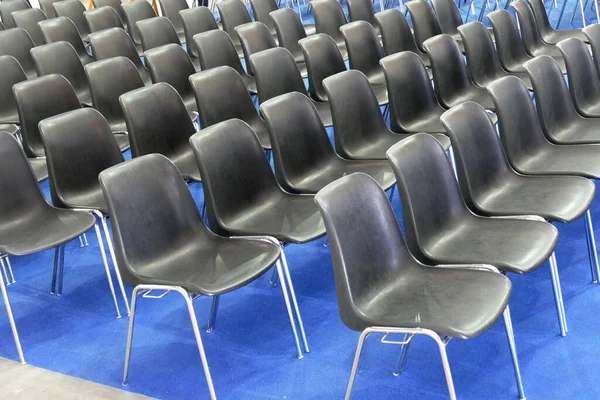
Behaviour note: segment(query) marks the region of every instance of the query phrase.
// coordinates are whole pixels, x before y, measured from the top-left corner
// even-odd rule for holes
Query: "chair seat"
[[[470,215],[455,222],[451,228],[445,229],[430,239],[428,243],[422,244],[423,252],[436,264],[465,264],[478,263],[491,264],[506,272],[525,273],[531,272],[545,262],[552,253],[558,238],[558,231],[554,226],[542,222],[527,220],[485,218]]]
[[[302,78],[306,78],[308,76],[308,72],[306,64],[304,61],[296,61],[297,66]]]
[[[88,187],[88,191],[76,193],[71,193],[63,199],[66,205],[71,208],[86,208],[99,210],[104,214],[108,214],[108,208],[100,184]]]
[[[355,327],[361,330],[370,326],[398,327],[431,329],[440,335],[465,339],[474,337],[486,331],[502,314],[509,300],[511,292],[511,283],[506,277],[492,272],[454,268],[414,266],[409,268],[398,278],[391,277],[386,287],[378,287],[376,292],[364,297],[363,304],[356,304],[364,318],[364,327]]]
[[[512,72],[508,72],[508,75],[512,75],[515,76],[521,80],[525,85],[529,91],[533,91],[533,86],[528,74],[525,71],[523,67],[523,71]]]
[[[600,101],[596,102],[598,103],[591,103],[581,104],[578,106],[582,109],[580,114],[584,115],[585,117],[594,118],[600,118]]]
[[[0,123],[0,132],[4,132],[14,135],[19,131],[19,127],[15,124],[4,124]]]
[[[308,36],[312,35],[316,33],[316,28],[315,24],[307,24],[303,23],[303,25],[306,35]]]
[[[448,105],[451,107],[468,101],[472,101],[477,103],[484,107],[486,110],[495,111],[495,106],[492,99],[487,90],[474,86],[470,86],[468,89],[459,94],[454,93]]]
[[[595,186],[593,182],[586,178],[571,176],[525,176],[512,174],[500,182],[496,182],[490,189],[485,192],[477,194],[475,200],[478,214],[489,216],[500,215],[538,215],[552,222],[570,222],[580,217],[590,206],[593,200],[595,192]]]
[[[544,41],[551,44],[555,44],[565,39],[572,38],[576,38],[585,42],[589,42],[589,38],[580,30],[553,30],[542,35]]]
[[[536,149],[532,155],[523,154],[513,158],[513,166],[520,172],[526,174],[542,174],[546,175],[551,174],[574,175],[584,176],[595,179],[600,178],[600,156],[597,146],[583,145],[556,145],[548,144],[541,148]]]
[[[387,160],[386,153],[388,149],[400,141],[412,136],[412,134],[394,133],[393,134],[386,130],[384,133],[378,134],[376,140],[370,140],[368,144],[362,143],[355,149],[346,149],[347,153],[349,150],[352,159],[372,159]],[[450,140],[445,134],[433,134],[432,136],[443,146],[444,150],[448,150],[451,144]]]
[[[259,140],[261,145],[264,149],[271,149],[271,144],[270,139],[266,125],[266,124],[261,118],[257,118],[250,121],[251,122],[246,121],[253,131]]]
[[[379,105],[385,105],[389,103],[389,100],[387,88],[384,84],[384,86],[376,85],[378,86],[373,86],[373,91],[377,99]]]
[[[244,58],[244,55],[241,43],[238,41],[239,42],[234,42],[234,46],[239,58]]]
[[[256,94],[257,93],[257,89],[256,82],[254,76],[253,76],[246,74],[242,74],[241,76],[244,83],[248,89],[248,91],[252,93],[252,94]]]
[[[40,182],[48,178],[48,172],[46,159],[42,157],[40,158],[28,158],[28,161],[35,175],[38,182]]]
[[[533,53],[534,57],[545,55],[552,57],[558,64],[563,74],[567,73],[565,62],[559,49],[555,46],[548,46],[536,49]]]
[[[314,99],[310,98],[312,102],[315,106],[317,110],[322,122],[325,127],[332,126],[333,124],[331,112],[329,105],[329,102],[322,102],[314,101]]]
[[[11,124],[9,125],[16,124],[20,124],[20,122],[17,110],[13,110],[15,111],[12,113],[8,113],[4,115],[0,115],[0,130],[4,130],[5,129],[4,125],[7,124]]]
[[[20,223],[11,225],[10,229],[6,229],[0,232],[0,253],[11,255],[25,255],[34,253],[52,248],[74,239],[92,228],[95,223],[95,218],[88,213],[69,210],[63,210],[48,206],[45,210],[37,212],[35,216],[30,217],[29,219],[20,221]]]
[[[115,133],[115,138],[120,149],[122,153],[130,148],[130,144],[128,135],[125,133]]]
[[[91,93],[89,89],[89,87],[85,88],[82,88],[75,91],[79,100],[82,105],[88,107],[92,107],[92,102]]]
[[[559,144],[600,144],[600,119],[592,118],[584,118],[582,117],[577,119],[564,128],[559,131],[554,128],[549,140]]]
[[[175,155],[171,154],[167,157],[175,164],[184,179],[199,182],[201,181],[200,172],[199,172],[197,163],[191,147],[186,147],[185,149],[179,150]]]
[[[279,249],[273,244],[257,240],[231,239],[215,236],[210,240],[191,240],[168,254],[152,260],[148,265],[136,265],[136,272],[141,280],[148,284],[172,285],[183,287],[186,291],[205,295],[217,295],[232,291],[249,283],[259,277],[271,267],[277,260],[280,254]]]

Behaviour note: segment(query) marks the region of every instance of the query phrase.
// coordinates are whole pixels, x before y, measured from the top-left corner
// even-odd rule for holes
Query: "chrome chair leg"
[[[10,284],[12,284],[16,283],[16,281],[14,277],[12,266],[10,262],[10,260],[8,256],[6,256],[5,259],[7,267],[10,277]]]
[[[294,316],[290,302],[286,280],[284,276],[281,259],[276,262],[276,271],[279,277],[280,284],[286,307],[291,326],[295,341],[298,359],[302,359],[303,355],[301,350],[300,343],[296,327]]]
[[[583,28],[587,27],[586,26],[585,18],[585,14],[584,9],[585,11],[585,7],[583,4],[583,0],[579,0],[580,7],[581,17]],[[586,6],[587,4],[587,0],[586,1]]]
[[[215,297],[214,295],[212,302],[211,311],[206,332],[209,333],[213,331],[215,327],[216,319],[218,308],[220,296],[216,295]]]
[[[54,260],[52,280],[51,287],[51,294],[62,295],[62,281],[64,269],[64,250],[65,244],[57,246],[54,250]]]
[[[4,277],[0,273],[0,291],[2,295],[4,303],[7,313],[13,336],[21,364],[26,364],[23,353],[17,329],[8,296],[5,284]],[[0,257],[0,263],[4,269],[4,257]]]
[[[305,352],[310,352],[301,316],[291,278],[287,261],[283,246],[281,244],[281,258],[283,266],[284,277],[287,279],[287,283],[298,322],[302,338],[304,344]]]
[[[129,304],[126,293],[124,287],[122,279],[117,263],[114,250],[112,239],[107,225],[105,216],[101,216],[101,220],[103,228],[104,233],[113,265],[122,296],[125,303],[127,315],[130,316],[130,309]]]
[[[272,274],[270,280],[269,278],[269,282],[272,286],[276,286],[278,281],[278,277],[277,270],[276,268],[273,268]]]
[[[360,335],[356,350],[351,372],[349,381],[345,397],[345,400],[350,400],[352,389],[355,379],[362,350],[365,339],[372,333],[365,329]]]
[[[139,286],[134,288],[132,295],[130,315],[128,333],[126,346],[126,350],[124,364],[124,370],[122,384],[124,386],[126,386],[128,382],[128,375],[131,353],[132,342],[133,336],[135,316],[135,312],[137,303],[138,292],[143,289]]]
[[[593,225],[589,208],[585,215],[586,234],[588,241],[588,251],[590,255],[590,266],[592,270],[592,280],[594,283],[598,283],[600,279],[600,265],[598,259]]]
[[[4,277],[3,278],[4,281],[7,286],[11,284],[9,278],[7,271],[7,269],[4,263],[3,262],[0,269],[1,269],[0,275],[1,274],[3,274]]]
[[[83,233],[83,234],[79,236],[79,239],[80,247],[85,247],[89,245],[89,242],[88,244],[86,233]]]
[[[409,347],[411,342],[407,340],[409,339],[409,334],[405,334],[403,341],[407,343],[402,345],[400,354],[396,368],[394,372],[393,373],[394,376],[399,376],[405,369],[407,358]]]
[[[554,294],[556,307],[559,321],[560,332],[561,336],[565,337],[568,330],[566,323],[566,319],[559,276],[555,254],[553,253],[549,259],[550,265],[550,269]]]
[[[510,312],[508,304],[503,313],[504,320],[505,324],[505,328],[507,337],[512,360],[513,364],[515,377],[518,391],[519,399],[524,400],[526,399],[524,392],[520,370],[518,360],[515,343],[513,330],[511,317]]]
[[[102,234],[99,227],[97,219],[94,227],[99,246],[100,251],[108,283],[111,294],[113,299],[115,310],[116,310],[117,318],[121,318],[121,314],[119,308],[115,292],[112,277],[109,268],[104,245],[102,238]]]
[[[447,341],[443,340],[439,337],[433,337],[437,344],[439,349],[442,362],[448,390],[449,394],[451,400],[456,400],[455,388],[454,387],[453,380],[447,355],[446,348]]]

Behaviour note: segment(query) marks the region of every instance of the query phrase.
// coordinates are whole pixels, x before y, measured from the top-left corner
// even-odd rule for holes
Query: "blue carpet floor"
[[[296,359],[292,336],[279,287],[271,287],[266,275],[237,292],[222,296],[216,331],[202,335],[217,394],[222,399],[342,399],[345,390],[359,333],[346,329],[338,317],[329,250],[322,239],[302,246],[291,245],[286,250],[311,350],[302,360]],[[120,388],[128,319],[115,317],[93,230],[88,235],[90,246],[81,249],[77,241],[67,244],[64,289],[62,297],[49,295],[52,267],[52,251],[11,259],[17,280],[8,290],[27,361],[35,366]],[[510,303],[525,389],[529,399],[600,399],[598,335],[600,331],[600,285],[591,285],[583,220],[559,227],[560,237],[557,254],[569,329],[567,338],[559,337],[548,264],[527,276],[510,276],[515,287]],[[185,305],[178,294],[170,294],[160,300],[143,299],[139,302],[128,390],[163,399],[208,398],[208,393]],[[444,399],[447,393],[437,346],[430,340],[419,338],[413,342],[405,373],[398,377],[392,375],[400,348],[379,343],[380,337],[374,336],[367,341],[354,390],[354,399]],[[462,399],[495,399],[516,397],[516,389],[503,326],[501,321],[488,332],[470,341],[453,340],[448,350],[458,397]],[[0,356],[16,360],[16,353],[3,307],[0,307]],[[206,324],[211,300],[200,298],[194,303],[201,326]],[[597,237],[600,242],[600,199],[592,207]],[[201,185],[195,184],[189,188],[200,207],[202,203]],[[574,4],[568,7],[561,28],[569,28],[568,19]],[[400,216],[400,201],[395,197],[392,204]],[[588,9],[585,16],[593,23],[593,11]],[[48,196],[48,181],[41,184]]]

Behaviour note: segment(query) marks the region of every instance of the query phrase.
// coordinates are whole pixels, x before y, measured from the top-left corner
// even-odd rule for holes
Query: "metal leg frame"
[[[64,267],[64,251],[65,243],[54,248],[54,256],[53,271],[50,294],[62,295],[62,287]]]
[[[8,296],[5,284],[4,277],[0,273],[0,289],[8,317],[19,358],[21,364],[26,364],[24,357],[14,318]],[[1,256],[0,260],[3,270],[5,265],[4,261],[6,258],[5,256]]]
[[[549,260],[550,264],[550,269],[555,300],[556,307],[559,321],[560,333],[561,337],[565,337],[568,330],[561,288],[555,253],[553,252]]]
[[[5,256],[5,260],[9,274],[10,274],[10,282],[7,282],[7,285],[16,283],[13,272],[9,257],[7,256]],[[3,267],[4,269],[4,266]]]
[[[505,328],[513,365],[519,399],[524,400],[526,399],[523,387],[521,375],[518,360],[515,343],[511,317],[510,312],[508,304],[503,313],[504,320],[505,324]]]
[[[589,208],[585,215],[586,235],[588,246],[589,259],[591,271],[592,279],[592,283],[598,283],[600,276],[600,266],[598,260],[595,238],[591,217],[591,213]]]
[[[217,295],[213,297],[213,299],[211,308],[211,312],[207,327],[206,332],[209,333],[213,331],[215,327],[216,319],[218,308],[220,296],[218,295]]]
[[[81,235],[80,234],[79,239],[80,247],[85,247],[89,245],[89,242],[88,244],[86,233],[85,233]]]
[[[128,317],[130,314],[130,309],[129,304],[126,293],[124,287],[122,279],[116,260],[112,239],[110,235],[106,221],[107,217],[102,215],[98,212],[100,215],[104,233],[113,265],[122,296],[125,303],[127,315]]]

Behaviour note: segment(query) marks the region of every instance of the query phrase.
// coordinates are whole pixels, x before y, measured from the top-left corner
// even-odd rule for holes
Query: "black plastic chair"
[[[379,62],[384,55],[383,49],[380,43],[374,28],[366,21],[356,21],[345,25],[340,28],[341,33],[344,38],[349,57],[349,68],[361,71],[368,78],[374,89],[380,105],[388,104],[388,95],[385,83],[385,78]]]
[[[252,22],[252,20],[244,3],[238,0],[221,0],[215,3],[219,13],[223,29],[229,35],[238,55],[240,58],[244,57],[243,51],[241,46],[240,39],[235,29],[237,26]]]
[[[165,17],[158,16],[158,17],[148,19],[137,22],[137,29],[139,33],[142,45],[142,48],[144,52],[154,48],[168,44],[174,44],[181,45],[177,34],[170,20]]]
[[[522,1],[516,1],[511,3],[511,5],[515,10],[519,22],[519,26],[523,43],[528,53],[533,56],[547,55],[553,57],[558,62],[563,73],[566,73],[566,68],[560,51],[554,44],[548,44],[543,41],[540,33],[537,27],[534,14],[529,5]]]
[[[598,73],[594,65],[594,61],[585,43],[579,39],[572,38],[561,41],[557,44],[563,55],[567,69],[567,74],[571,98],[578,113],[584,117],[593,118],[600,118],[600,81]]]
[[[97,32],[103,30],[113,28],[119,28],[124,29],[123,24],[118,14],[112,7],[104,6],[105,7],[96,8],[86,11],[85,11],[84,15],[88,24],[90,32],[91,33]]]
[[[202,71],[217,67],[226,65],[234,69],[242,78],[249,92],[257,94],[256,82],[254,76],[248,74],[242,65],[234,45],[230,37],[225,31],[217,29],[195,35],[193,39],[193,45],[196,49],[200,66]]]
[[[255,53],[268,49],[277,47],[277,45],[267,26],[260,22],[252,22],[247,24],[239,25],[235,29],[240,41],[245,60],[249,60],[250,56]],[[252,67],[246,62],[246,69],[250,75],[253,75]],[[298,67],[300,70],[300,65]]]
[[[592,24],[583,29],[584,34],[586,35],[589,40],[591,50],[595,66],[598,73],[600,75],[600,24]]]
[[[165,82],[172,86],[179,94],[183,101],[192,121],[196,120],[198,116],[198,108],[195,101],[194,92],[188,78],[196,72],[196,71],[189,57],[184,49],[178,44],[170,44],[152,49],[145,53],[145,61],[151,75],[153,83]],[[227,86],[223,86],[222,89]]]
[[[89,83],[93,107],[101,113],[107,121],[112,131],[121,150],[125,150],[129,148],[129,139],[123,113],[119,101],[121,95],[130,91],[144,87],[144,84],[137,70],[131,61],[124,57],[115,57],[88,64],[85,68],[85,72]]]
[[[586,36],[581,29],[573,29],[569,30],[561,29],[559,30],[552,28],[545,7],[543,0],[527,0],[534,14],[536,23],[539,31],[544,42],[551,44],[556,44],[560,41],[569,38],[576,38],[581,40],[588,41]]]
[[[488,14],[487,16],[493,28],[496,48],[499,60],[503,68],[510,73],[521,73],[526,72],[523,66],[524,63],[533,58],[532,56],[528,54],[521,38],[519,32],[516,22],[510,13],[506,10],[498,10]]]
[[[198,58],[198,54],[196,48],[193,44],[193,37],[197,34],[212,30],[218,29],[218,26],[212,13],[206,6],[201,6],[179,11],[185,36],[186,49],[191,59]]]
[[[123,29],[117,28],[108,29],[93,33],[89,35],[90,43],[94,51],[94,56],[96,60],[102,60],[122,56],[128,58],[136,67],[141,77],[145,84],[151,83],[151,78],[148,69],[145,67],[140,58],[133,42],[129,35]]]
[[[494,105],[488,92],[484,89],[477,86],[472,82],[465,64],[464,58],[456,42],[448,35],[442,34],[425,41],[424,45],[431,60],[433,73],[435,91],[440,102],[446,109],[466,101],[473,101],[480,104],[485,108],[494,112]]]
[[[188,140],[196,131],[192,122],[188,116],[188,112],[176,89],[163,82],[122,94],[119,99],[125,119],[130,141],[132,158],[148,154],[155,153],[163,154],[175,164],[184,178],[190,181],[201,182],[200,175]]]
[[[415,42],[418,48],[423,52],[427,52],[424,46],[424,42],[428,39],[434,37],[443,33],[434,11],[432,7],[424,0],[414,0],[404,3],[410,15],[413,28]]]
[[[350,22],[365,21],[372,25],[376,31],[377,36],[381,34],[377,25],[375,17],[375,9],[371,0],[347,0],[348,14],[348,18]]]
[[[17,11],[30,9],[31,7],[29,3],[25,0],[12,0],[0,2],[0,17],[5,28],[5,29],[9,29],[17,27],[13,18],[12,13]]]
[[[14,28],[0,31],[0,56],[7,55],[14,57],[19,63],[23,69],[28,79],[32,79],[38,76],[29,50],[35,46],[30,37],[24,29],[18,28]]]
[[[478,86],[484,88],[490,83],[499,78],[510,75],[516,76],[524,82],[531,91],[532,89],[532,84],[526,72],[508,72],[503,69],[499,59],[491,37],[488,33],[487,28],[480,22],[476,21],[459,26],[458,30],[462,38],[465,50],[466,62],[472,81]]]
[[[184,28],[182,18],[180,15],[181,11],[189,9],[189,7],[186,0],[160,0],[159,2],[161,13],[164,17],[168,18],[172,24],[178,36],[180,43],[186,43],[186,36],[184,32]]]
[[[147,19],[157,17],[151,5],[146,1],[141,1],[137,0],[130,2],[122,3],[121,8],[125,17],[125,25],[128,33],[136,46],[141,46],[142,43],[137,25],[137,22]]]
[[[375,14],[375,18],[380,30],[385,55],[389,55],[404,51],[411,51],[417,54],[422,60],[426,66],[430,66],[430,61],[427,55],[417,47],[413,35],[406,19],[400,10],[396,9],[389,9]]]
[[[36,8],[30,8],[25,10],[17,11],[12,14],[16,27],[24,29],[30,36],[35,46],[39,46],[45,44],[45,41],[41,30],[38,25],[38,22],[46,20],[46,17],[40,9]]]
[[[127,19],[124,11],[122,7],[121,8],[122,2],[121,0],[91,0],[95,8],[99,8],[107,6],[113,8],[117,12],[125,30],[127,30]]]
[[[282,8],[271,13],[271,17],[276,29],[279,46],[287,49],[291,53],[299,68],[303,77],[306,77],[308,73],[306,63],[302,49],[298,42],[307,37],[300,18],[296,12],[290,8]]]
[[[73,47],[68,42],[57,42],[33,48],[31,53],[37,72],[38,76],[57,74],[64,76],[70,83],[75,91],[79,100],[82,105],[89,106],[92,104],[89,84],[82,65]]]
[[[303,39],[298,43],[302,49],[307,69],[309,89],[309,93],[312,98],[317,101],[327,101],[327,94],[323,86],[323,80],[328,77],[341,72],[346,71],[346,66],[338,48],[333,40],[329,35],[323,34],[317,34]]]
[[[272,145],[275,174],[278,182],[284,190],[290,193],[305,194],[315,194],[326,185],[346,175],[356,172],[363,172],[373,177],[384,190],[391,188],[395,183],[394,175],[387,161],[383,160],[349,160],[342,158],[336,154],[330,142],[326,131],[312,102],[306,95],[294,91],[271,99],[260,106],[261,115],[265,119]]]
[[[16,102],[12,91],[12,87],[19,82],[26,81],[27,77],[21,66],[16,59],[11,56],[5,55],[0,57],[0,71],[2,71],[2,78],[0,81],[0,124],[19,124],[19,120]]]
[[[279,95],[291,92],[299,92],[308,96],[302,77],[292,56],[286,49],[277,47],[253,54],[249,59],[249,63],[254,73],[256,80],[259,104],[264,102]],[[331,113],[328,102],[318,102],[311,99],[317,109],[324,126],[332,126]]]
[[[89,26],[84,15],[86,9],[80,0],[63,0],[53,4],[58,17],[67,17],[73,22],[77,29],[81,38],[84,42],[88,40],[88,36],[90,32]]]
[[[251,0],[249,1],[255,21],[260,22],[266,25],[272,35],[276,37],[276,30],[275,25],[270,13],[279,9],[279,8],[275,0]]]
[[[529,74],[533,85],[536,102],[536,107],[542,128],[544,132],[551,142],[559,144],[600,144],[600,119],[583,117],[577,112],[570,95],[569,90],[560,70],[558,63],[552,58],[548,56],[539,56],[526,63],[525,67]]]
[[[83,66],[93,61],[93,58],[89,55],[76,27],[70,19],[66,17],[58,17],[39,22],[38,24],[42,32],[45,42],[49,44],[62,41],[68,42],[75,50]]]
[[[396,143],[411,136],[407,134],[398,134],[391,131],[385,123],[372,87],[365,76],[359,71],[351,70],[328,77],[323,83],[328,95],[333,118],[335,150],[341,156],[348,159],[386,159],[386,151]],[[450,145],[449,138],[441,134],[433,134],[447,150]]]
[[[418,134],[392,147],[388,152],[388,157],[396,174],[402,206],[402,212],[408,247],[411,253],[418,259],[429,264],[485,264],[492,265],[505,273],[525,274],[534,271],[550,259],[550,267],[561,335],[566,335],[566,324],[558,271],[554,251],[558,238],[558,229],[540,219],[536,220],[515,217],[509,218],[494,218],[477,216],[469,210],[462,196],[452,167],[439,143],[426,134]],[[520,387],[519,397],[525,399]]]
[[[426,336],[434,340],[439,348],[450,397],[456,397],[446,350],[447,342],[444,337],[468,339],[484,333],[503,315],[520,397],[524,399],[508,302],[511,292],[511,282],[492,267],[466,265],[447,268],[426,266],[414,258],[409,251],[394,213],[384,193],[373,180],[363,174],[353,174],[330,184],[318,193],[315,199],[325,222],[331,247],[337,299],[340,317],[348,328],[361,332],[345,397],[350,398],[364,342],[371,333],[405,335],[400,362],[406,357],[410,342],[415,335]]]
[[[54,8],[54,3],[55,3],[62,0],[40,0],[38,1],[40,9],[44,12],[44,13],[48,19],[56,18],[57,16],[56,12]]]
[[[454,37],[458,37],[458,27],[463,24],[462,17],[456,3],[452,0],[432,0],[431,3],[441,29],[442,33],[448,34]]]
[[[189,77],[189,81],[194,93],[199,116],[200,126],[205,128],[230,119],[239,119],[248,124],[259,139],[264,149],[269,150],[271,146],[265,122],[259,115],[252,99],[241,77],[233,68],[226,66],[221,66],[197,73]],[[227,90],[223,90],[226,86]]]
[[[329,35],[335,42],[339,49],[343,59],[347,59],[346,45],[343,37],[340,32],[340,28],[347,23],[347,20],[342,7],[336,0],[313,0],[311,3],[313,10],[313,14],[315,22],[316,33],[321,33]]]

